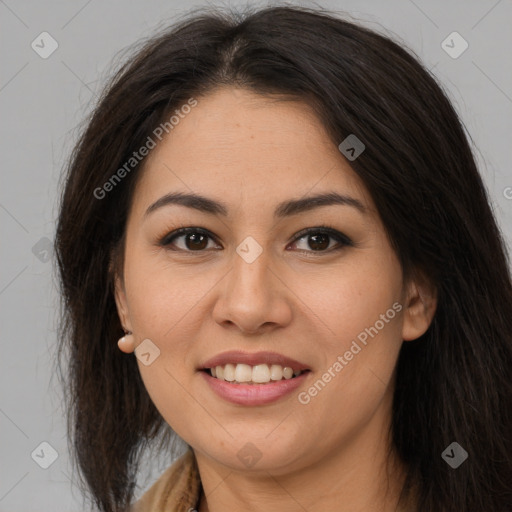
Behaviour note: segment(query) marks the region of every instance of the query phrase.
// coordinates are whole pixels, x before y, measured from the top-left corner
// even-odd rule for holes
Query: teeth
[[[244,364],[237,364],[236,368],[235,369],[235,380],[238,382],[250,382],[252,379],[252,370],[251,366]]]
[[[239,383],[264,384],[273,381],[281,381],[283,378],[287,380],[302,373],[298,370],[294,372],[292,368],[274,364],[269,367],[267,364],[260,364],[255,366],[251,366],[246,364],[227,364],[224,366],[217,366],[210,369],[211,375],[216,378],[230,382]]]
[[[283,375],[283,368],[279,365],[272,365],[270,369],[270,376],[273,381],[277,381],[282,379]]]
[[[256,383],[265,383],[271,381],[271,372],[267,364],[261,364],[260,365],[254,366],[252,370],[251,380]]]
[[[224,368],[224,375],[223,377],[225,381],[227,381],[231,382],[235,380],[235,366],[232,364],[226,364]],[[222,371],[222,367],[218,367],[215,369],[221,368]]]
[[[285,378],[286,379],[291,379],[293,376],[293,370],[289,367],[285,367],[283,370],[283,375]]]

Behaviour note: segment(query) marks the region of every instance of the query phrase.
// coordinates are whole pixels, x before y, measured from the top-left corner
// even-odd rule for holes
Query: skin
[[[116,302],[123,327],[133,332],[136,346],[148,337],[160,350],[160,356],[148,367],[137,361],[143,381],[156,407],[174,431],[194,449],[205,493],[201,500],[200,512],[231,510],[264,511],[394,511],[405,470],[396,456],[388,457],[391,410],[396,361],[402,342],[418,338],[427,330],[436,307],[435,294],[425,282],[403,282],[402,271],[370,195],[311,110],[304,103],[276,101],[239,88],[224,87],[198,99],[198,103],[149,155],[135,193],[127,224],[123,274],[116,278]],[[313,370],[299,390],[269,405],[250,407],[231,404],[214,394],[196,369],[214,355],[231,349],[276,351],[305,363]],[[297,393],[308,389],[348,350],[356,336],[377,321],[396,301],[404,307],[306,406],[298,401]],[[365,214],[348,205],[328,205],[282,219],[273,218],[274,207],[282,201],[333,190],[359,200],[367,210]],[[225,218],[178,205],[167,205],[144,217],[145,210],[161,196],[174,191],[198,193],[225,203],[230,213]],[[315,252],[311,234],[296,241],[297,232],[326,224],[351,238],[355,246],[340,246],[334,238],[327,238],[328,247]],[[199,252],[184,236],[174,240],[175,250],[159,246],[158,240],[179,227],[200,227],[212,233]],[[262,254],[249,265],[234,249],[249,235],[261,245]],[[236,455],[250,441],[262,455],[250,469]]]

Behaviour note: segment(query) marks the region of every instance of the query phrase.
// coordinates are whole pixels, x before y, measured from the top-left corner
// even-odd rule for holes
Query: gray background
[[[202,5],[245,6],[246,2],[192,3],[166,0],[138,1],[31,1],[0,0],[0,44],[1,180],[0,198],[1,254],[0,296],[1,333],[0,416],[0,512],[79,511],[82,500],[72,480],[58,380],[50,375],[55,355],[57,294],[52,273],[52,254],[48,250],[49,240],[53,241],[57,194],[60,172],[76,138],[78,125],[91,108],[120,51],[176,19],[176,15]],[[348,12],[369,27],[382,32],[390,31],[416,52],[442,83],[473,139],[475,153],[498,219],[510,248],[512,239],[512,187],[511,155],[512,113],[512,65],[506,57],[512,50],[512,0],[453,1],[393,0],[338,0],[321,2],[321,7]],[[451,58],[440,45],[452,31],[458,31],[470,46],[459,58]],[[172,461],[163,457],[146,468],[139,478],[138,497]],[[48,31],[60,46],[49,58],[43,59],[32,49],[31,44],[44,31]],[[48,469],[42,469],[30,455],[35,451],[41,454],[41,442],[48,442],[59,455]],[[262,2],[252,2],[248,5],[269,5]],[[45,457],[50,452],[43,446]]]

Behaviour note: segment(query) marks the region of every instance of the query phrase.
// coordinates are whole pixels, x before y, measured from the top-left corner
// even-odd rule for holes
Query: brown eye
[[[302,252],[329,252],[343,248],[345,246],[353,246],[353,242],[346,236],[342,233],[332,228],[326,228],[322,229],[316,228],[311,228],[300,233],[293,243],[296,246],[301,241],[305,241],[305,248],[298,250]],[[335,244],[334,247],[330,245],[333,239],[338,245]]]
[[[327,249],[330,244],[330,235],[323,233],[319,233],[321,234],[309,235],[308,246],[314,250],[318,250]]]
[[[167,235],[161,240],[160,245],[164,246],[172,250],[181,250],[191,252],[199,252],[208,248],[208,242],[214,238],[206,232],[197,228],[181,228]],[[183,241],[181,246],[177,246],[176,241],[182,239]]]
[[[201,233],[190,233],[185,235],[184,234],[185,240],[185,244],[188,249],[195,250],[199,249],[199,250],[207,248],[208,242],[208,236]]]

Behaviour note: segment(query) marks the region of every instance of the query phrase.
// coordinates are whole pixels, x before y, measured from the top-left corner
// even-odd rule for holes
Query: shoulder
[[[189,512],[190,509],[194,509],[199,499],[200,485],[200,479],[194,454],[191,448],[188,448],[186,453],[179,458],[161,474],[157,480],[143,495],[139,500],[132,505],[129,512],[162,512],[163,510],[177,512]]]

